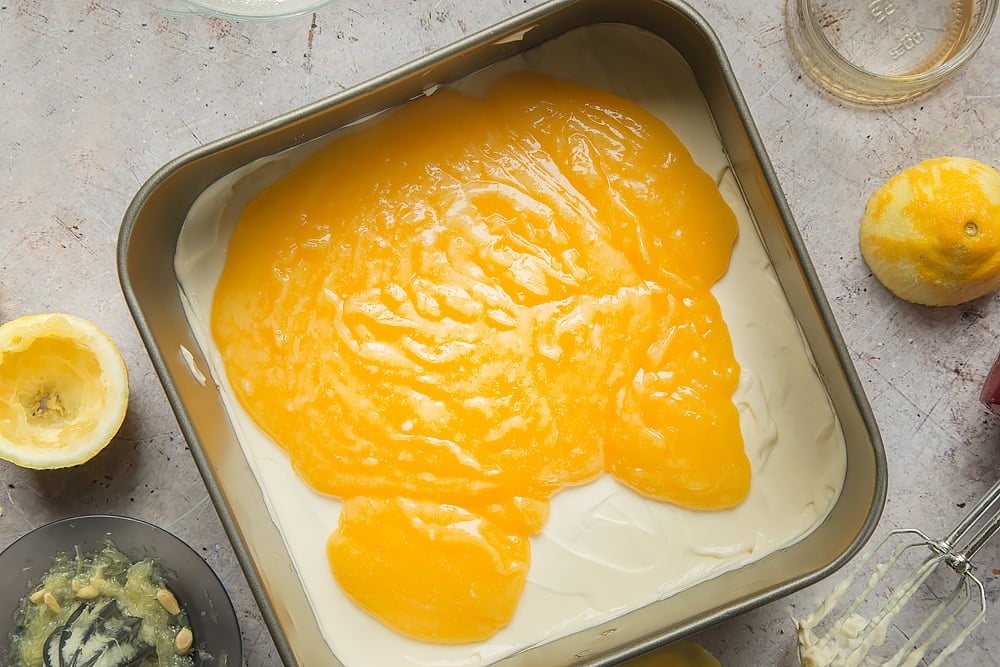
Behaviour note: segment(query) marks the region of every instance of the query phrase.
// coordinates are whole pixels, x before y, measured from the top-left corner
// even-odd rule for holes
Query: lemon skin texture
[[[876,278],[898,297],[914,303],[931,306],[953,306],[984,296],[1000,288],[1000,171],[975,160],[961,157],[941,157],[923,161],[896,174],[875,191],[868,201],[860,227],[860,245],[863,256]]]

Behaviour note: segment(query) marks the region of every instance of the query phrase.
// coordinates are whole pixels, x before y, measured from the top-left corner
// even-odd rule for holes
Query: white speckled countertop
[[[216,570],[234,598],[243,631],[247,666],[278,666],[279,660],[121,296],[115,265],[117,234],[124,210],[142,183],[162,164],[190,149],[334,93],[539,3],[531,0],[337,0],[314,14],[274,22],[242,23],[175,12],[177,0],[125,1],[0,0],[0,322],[29,313],[66,311],[92,319],[120,344],[131,374],[132,398],[125,425],[110,449],[84,467],[37,474],[0,461],[0,549],[37,525],[72,514],[103,512],[127,514],[164,525],[198,550]],[[824,95],[802,76],[785,40],[783,0],[690,0],[715,30],[725,47],[877,417],[889,457],[890,493],[879,531],[910,525],[942,535],[1000,474],[1000,424],[976,400],[987,370],[1000,348],[1000,294],[952,308],[930,309],[899,302],[876,282],[860,257],[855,233],[866,198],[887,176],[926,157],[959,154],[1000,166],[1000,38],[995,32],[969,66],[921,101],[892,109],[858,109]],[[697,635],[727,667],[796,665],[791,614],[810,611],[825,586],[821,584]],[[994,623],[981,628],[950,666],[1000,665],[1000,639]],[[977,557],[991,603],[1000,602],[1000,539]]]

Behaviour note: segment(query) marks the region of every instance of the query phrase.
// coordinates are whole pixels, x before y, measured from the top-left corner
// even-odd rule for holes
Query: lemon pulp
[[[739,374],[726,325],[709,287],[725,273],[736,234],[736,220],[713,182],[664,123],[633,103],[591,88],[524,73],[502,79],[482,99],[442,89],[332,143],[252,200],[238,220],[213,302],[212,331],[234,391],[249,414],[290,456],[297,472],[317,491],[344,499],[338,530],[328,540],[327,554],[333,574],[349,598],[391,627],[420,640],[461,643],[486,639],[511,619],[527,577],[531,537],[545,526],[550,497],[568,485],[585,483],[606,471],[644,495],[703,511],[734,506],[749,492],[750,472],[732,396]]]
[[[94,325],[85,319],[65,314],[47,314],[22,317],[0,326],[0,457],[25,467],[36,468],[55,468],[76,465],[89,460],[112,439],[124,419],[128,398],[127,371],[117,347]]]
[[[193,656],[176,648],[175,643],[178,632],[190,624],[186,610],[174,615],[168,612],[156,598],[156,593],[166,585],[161,565],[149,558],[133,562],[110,542],[92,553],[82,554],[78,548],[71,553],[55,554],[51,567],[42,575],[31,595],[23,597],[15,613],[18,631],[11,636],[12,667],[37,667],[43,664],[44,641],[54,632],[64,627],[71,615],[80,604],[92,604],[113,599],[127,616],[142,620],[139,639],[155,648],[155,655],[143,661],[141,667],[192,667],[195,663]],[[89,587],[94,589],[90,595],[81,595],[80,591]],[[49,603],[44,602],[43,592],[51,596]]]

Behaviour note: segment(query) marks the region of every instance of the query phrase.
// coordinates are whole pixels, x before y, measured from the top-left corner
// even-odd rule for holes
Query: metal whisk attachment
[[[901,529],[890,532],[876,547],[861,558],[849,576],[840,583],[813,614],[799,622],[799,658],[803,667],[867,667],[875,665],[913,667],[926,658],[930,667],[940,666],[986,618],[986,596],[983,582],[973,573],[972,558],[1000,529],[1000,484],[998,480],[948,536],[936,541],[918,529]],[[888,555],[884,563],[879,563],[861,589],[835,617],[830,615],[839,607],[859,576],[879,553]],[[914,628],[899,628],[901,610],[919,605],[925,616]],[[898,642],[903,643],[896,651],[885,657]],[[907,612],[908,619],[920,615]],[[876,650],[882,657],[876,658],[871,655]],[[898,543],[889,551],[890,543]]]

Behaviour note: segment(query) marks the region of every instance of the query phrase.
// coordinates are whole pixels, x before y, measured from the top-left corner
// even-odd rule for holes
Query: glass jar
[[[239,20],[268,20],[286,18],[311,12],[327,4],[333,0],[186,0],[186,4],[195,12]]]
[[[999,0],[788,0],[786,9],[789,39],[807,74],[825,89],[847,100],[862,104],[890,104],[904,102],[920,96],[942,82],[968,62],[982,45],[996,16]]]

